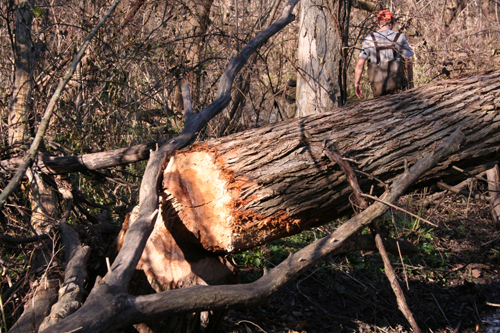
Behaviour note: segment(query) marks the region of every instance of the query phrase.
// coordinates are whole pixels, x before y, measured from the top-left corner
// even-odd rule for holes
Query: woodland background
[[[175,136],[182,130],[184,121],[180,85],[181,79],[191,84],[194,111],[199,111],[215,99],[217,84],[227,64],[248,41],[277,17],[284,5],[281,0],[239,1],[221,0],[205,1],[197,7],[190,0],[123,1],[92,41],[68,86],[61,96],[44,140],[42,152],[59,156],[73,156],[115,149]],[[392,10],[397,18],[396,29],[406,34],[414,53],[415,86],[496,68],[500,62],[500,2],[493,0],[464,1],[460,0],[393,0],[379,2],[377,7]],[[201,141],[292,118],[295,114],[295,81],[298,75],[297,52],[298,19],[270,40],[248,62],[235,81],[232,103],[199,133],[197,140]],[[80,1],[32,0],[33,90],[29,107],[27,139],[33,137],[49,99],[79,46],[110,5],[107,1]],[[43,231],[44,226],[30,226],[32,211],[28,183],[24,182],[2,209],[0,230],[5,239],[0,241],[2,312],[1,331],[5,331],[15,322],[47,267],[33,263],[38,242],[26,241],[17,244],[8,239],[29,239]],[[139,185],[147,162],[140,162],[103,170],[66,175],[78,190],[73,209],[67,218],[68,224],[81,227],[104,221],[118,228],[131,208],[137,204]],[[475,264],[489,266],[484,273],[474,272],[474,267],[464,271],[465,288],[473,288],[474,279],[484,278],[483,284],[498,283],[498,260],[498,233],[491,222],[487,206],[479,201],[470,203],[468,197],[447,197],[439,221],[449,221],[448,236],[439,235],[410,219],[405,227],[441,269],[448,264],[437,249],[439,243],[458,235],[467,241],[489,243],[487,261]],[[351,317],[349,326],[332,326],[331,311],[314,302],[284,314],[279,313],[289,305],[280,298],[281,306],[255,313],[230,312],[225,330],[255,330],[257,325],[241,323],[251,317],[253,322],[260,319],[267,331],[293,330],[313,332],[342,330],[359,331],[381,327],[380,320],[366,315],[359,323]],[[0,160],[6,160],[22,155],[30,139],[12,146],[8,141],[9,125],[8,117],[13,93],[15,64],[14,49],[15,12],[19,2],[7,0],[0,3]],[[344,46],[345,94],[346,104],[358,101],[353,92],[354,67],[364,35],[376,29],[374,13],[352,6],[347,41]],[[325,226],[273,245],[236,255],[234,259],[243,270],[243,279],[250,278],[274,260],[274,254],[282,254],[280,248],[302,246],[330,227]],[[113,258],[116,250],[115,238],[116,228],[107,233],[90,232],[84,242],[90,246],[89,273],[90,280],[106,273],[106,257]],[[321,265],[312,275],[330,286],[330,273],[347,280],[354,275],[330,272],[330,265],[346,266],[345,272],[353,272],[357,261],[362,270],[371,271],[374,265],[363,255]],[[459,303],[444,324],[438,324],[444,317],[431,321],[435,332],[456,328],[455,318],[464,310]],[[401,204],[423,214],[425,194],[418,192],[405,197]],[[449,282],[431,266],[422,281],[432,280],[447,287]],[[210,7],[204,31],[196,30],[192,19],[202,17],[208,3]],[[0,179],[0,188],[4,189],[12,174],[3,169]],[[50,261],[58,262],[63,250],[56,246]],[[307,300],[295,298],[303,292],[289,291],[294,302],[306,304]],[[468,256],[463,263],[448,263],[458,270],[470,264]],[[487,232],[479,232],[478,223],[491,226]],[[391,329],[403,330],[388,319],[384,318]],[[366,75],[363,80],[365,94],[370,90]],[[469,327],[481,320],[470,317]],[[480,190],[485,188],[474,181],[473,186]],[[63,213],[66,208],[61,205],[56,208]],[[357,271],[361,278],[370,275]],[[358,283],[366,286],[366,279]],[[336,290],[343,295],[349,292]]]

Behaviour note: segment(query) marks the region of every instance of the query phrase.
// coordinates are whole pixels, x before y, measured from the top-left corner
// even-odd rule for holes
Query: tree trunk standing
[[[438,179],[449,181],[463,176],[451,168],[452,164],[473,173],[489,169],[497,161],[500,144],[500,114],[500,70],[466,78],[440,82],[388,97],[380,98],[335,109],[331,112],[281,123],[198,144],[171,157],[164,173],[163,188],[169,202],[162,205],[162,214],[167,224],[176,225],[172,216],[177,216],[182,223],[182,227],[177,226],[176,238],[189,238],[209,251],[238,252],[331,220],[349,212],[351,190],[340,167],[325,157],[324,149],[332,149],[348,159],[352,167],[363,172],[357,175],[362,191],[369,192],[372,185],[377,193],[385,189],[365,174],[369,174],[387,183],[404,171],[406,159],[411,164],[434,149],[436,143],[446,138],[460,126],[468,139],[459,153],[452,156],[424,175],[419,182],[428,184]]]
[[[15,15],[16,19],[15,28],[15,68],[13,92],[9,114],[8,121],[9,128],[8,133],[8,143],[11,147],[17,144],[23,144],[26,138],[28,129],[27,118],[28,120],[28,113],[31,108],[31,96],[33,84],[32,79],[32,75],[34,58],[31,37],[31,27],[33,19],[31,9],[35,1],[31,0],[29,1],[20,1]]]
[[[350,61],[355,50],[349,48],[349,28],[350,20],[351,4],[351,0],[339,0],[339,20],[341,29],[342,41],[342,48],[340,66],[339,84],[341,93],[341,103],[339,106],[346,104],[347,100],[347,89],[348,91],[347,83],[348,85],[347,76],[348,76],[347,72],[349,68]]]
[[[15,62],[14,85],[8,120],[9,125],[8,138],[8,143],[12,149],[19,151],[23,150],[21,146],[27,145],[28,131],[28,120],[32,102],[31,100],[33,85],[33,72],[35,60],[31,38],[31,32],[33,19],[32,12],[35,1],[21,1],[16,11],[15,34]],[[52,263],[52,240],[48,239],[34,251],[29,263],[34,273],[44,265],[44,276],[39,282],[39,286],[35,288],[33,295],[23,313],[11,331],[37,332],[43,318],[50,312],[50,308],[57,299],[57,287],[60,281],[60,276]],[[52,233],[57,222],[58,214],[54,192],[44,181],[40,172],[28,168],[27,173],[29,184],[29,190],[27,194],[29,198],[32,213],[30,219],[29,226],[36,236]]]
[[[339,83],[341,48],[342,42],[341,33],[336,24],[338,1],[334,0],[301,0],[300,23],[298,42],[298,67],[296,97],[296,118],[324,112],[342,104]]]
[[[9,132],[8,137],[9,145],[13,147],[18,144],[24,144],[28,130],[28,114],[31,108],[31,101],[34,61],[35,63],[34,55],[32,51],[31,32],[33,18],[32,15],[32,9],[34,5],[34,1],[23,1],[19,3],[16,13],[15,34],[15,61],[16,65],[14,89],[11,104],[9,119]],[[56,223],[58,213],[55,203],[55,195],[51,188],[45,184],[39,172],[37,171],[28,170],[27,174],[30,185],[30,197],[32,213],[31,220],[31,224],[37,233],[48,233],[53,231],[53,227]]]

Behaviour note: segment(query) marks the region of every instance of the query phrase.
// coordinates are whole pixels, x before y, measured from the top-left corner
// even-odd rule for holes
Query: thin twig
[[[242,323],[247,323],[251,324],[255,326],[263,332],[266,333],[268,333],[258,325],[250,321],[246,320],[241,320],[237,322],[234,324],[238,325]]]
[[[412,216],[419,219],[424,222],[429,224],[435,227],[437,227],[439,226],[423,218],[404,209],[392,204],[388,202],[386,202],[376,197],[370,195],[364,194],[361,195],[371,199],[385,204],[395,209],[399,210]]]
[[[404,277],[405,277],[405,281],[407,286],[407,290],[409,290],[410,289],[408,279],[404,262],[400,248],[399,243],[400,242],[395,243],[397,244],[399,254],[403,269]]]
[[[446,315],[441,307],[439,303],[435,297],[433,293],[431,293],[431,294],[437,305],[447,322],[450,327],[451,327],[451,324],[448,319]]]
[[[421,331],[411,311],[408,306],[403,292],[400,286],[393,268],[391,264],[387,253],[383,244],[383,241],[375,226],[375,240],[380,254],[384,262],[385,272],[393,290],[396,296],[399,309],[404,315],[410,324],[412,328],[415,333],[420,333]]]

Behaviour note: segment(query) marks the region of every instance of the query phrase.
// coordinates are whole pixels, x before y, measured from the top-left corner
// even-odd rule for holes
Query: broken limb
[[[22,315],[10,329],[8,333],[34,332],[38,332],[40,326],[46,316],[50,313],[50,309],[57,299],[57,291],[60,281],[57,279],[49,279],[45,276],[40,281],[38,286],[35,290],[34,294],[31,299],[27,301]]]
[[[348,161],[344,160],[342,156],[335,150],[328,147],[327,141],[325,141],[324,153],[331,161],[338,164],[344,173],[352,189],[353,193],[355,197],[356,204],[362,209],[367,209],[368,205],[364,199],[363,200],[362,193],[354,171],[349,164]]]
[[[480,200],[490,201],[490,198],[484,195],[485,194],[476,193],[462,189],[461,189],[457,186],[452,186],[448,185],[445,183],[441,181],[437,183],[437,186],[444,190],[446,190],[456,194],[461,194],[475,199]]]
[[[246,45],[233,61],[229,65],[221,78],[217,98],[213,103],[199,113],[192,115],[191,119],[187,119],[183,132],[175,138],[170,140],[157,151],[151,154],[141,186],[139,197],[140,206],[137,220],[128,230],[125,236],[123,245],[109,272],[103,280],[97,282],[84,305],[76,313],[46,329],[47,332],[58,332],[66,330],[62,327],[73,327],[68,330],[79,329],[84,332],[108,332],[112,326],[122,327],[128,323],[144,321],[142,315],[138,315],[138,319],[122,321],[127,317],[130,303],[126,298],[130,297],[124,293],[141,255],[148,237],[152,230],[159,206],[159,199],[161,171],[167,153],[182,148],[193,140],[198,131],[207,124],[209,120],[223,109],[230,102],[232,81],[252,53],[273,35],[279,31],[294,19],[292,11],[298,0],[291,0],[285,7],[282,17],[270,26],[258,34],[250,43]],[[119,323],[112,318],[120,318]],[[100,318],[105,320],[100,322]]]

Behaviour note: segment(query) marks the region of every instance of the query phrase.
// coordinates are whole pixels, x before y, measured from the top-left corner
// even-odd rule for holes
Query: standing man
[[[406,38],[403,34],[392,30],[395,22],[395,19],[391,11],[383,10],[377,14],[377,22],[380,30],[369,35],[364,39],[355,70],[355,92],[357,97],[361,99],[363,92],[360,83],[365,61],[368,60],[368,73],[374,98],[375,97],[395,93],[408,87],[413,89],[413,66],[410,58],[413,54]]]

